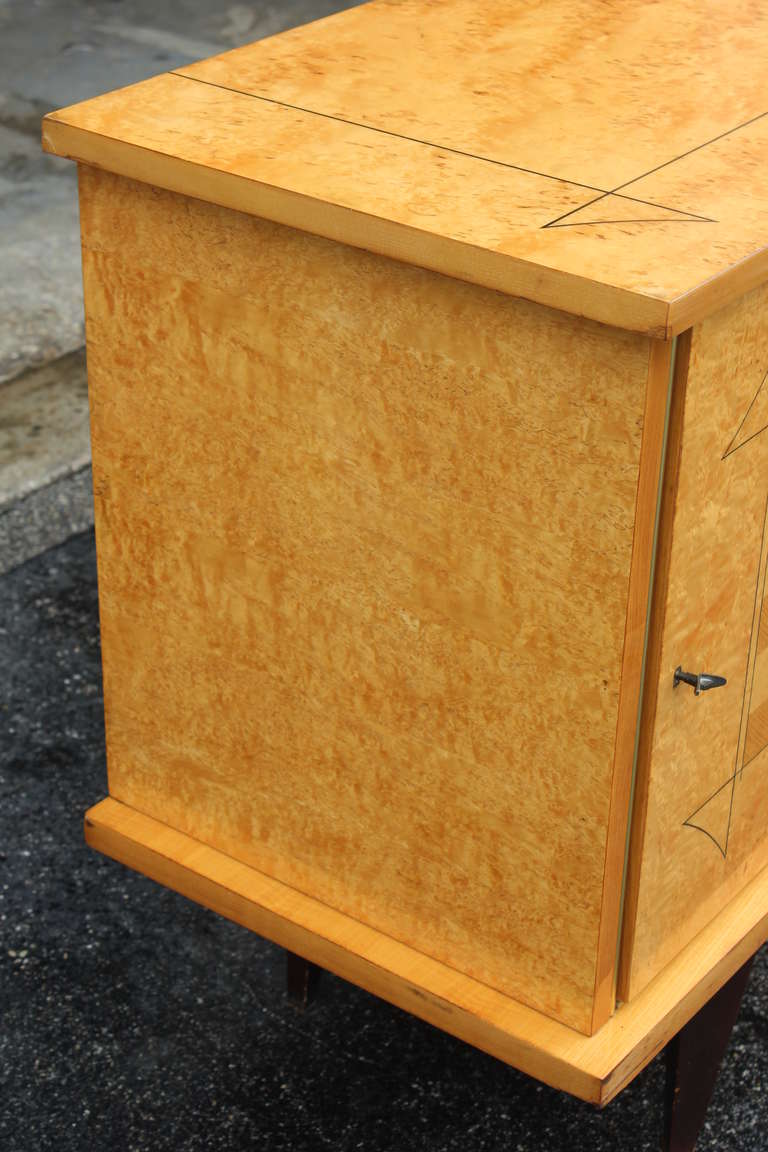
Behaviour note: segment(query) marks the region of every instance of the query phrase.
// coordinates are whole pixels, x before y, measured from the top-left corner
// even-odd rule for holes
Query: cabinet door
[[[620,995],[630,999],[768,862],[768,607],[766,582],[768,471],[768,291],[764,286],[707,320],[680,339],[670,424],[639,758],[632,846],[627,893]],[[726,678],[727,685],[696,695],[692,687],[674,682],[678,665],[685,671],[713,673]]]

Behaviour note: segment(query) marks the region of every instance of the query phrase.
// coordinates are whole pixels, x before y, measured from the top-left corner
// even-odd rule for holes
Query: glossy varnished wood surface
[[[768,743],[768,601],[763,594],[759,619],[757,623],[756,656],[751,680],[744,748],[744,762],[745,766],[763,751]]]
[[[90,810],[85,821],[86,840],[95,848],[295,952],[549,1084],[598,1104],[605,1104],[619,1092],[756,951],[768,935],[768,872],[758,875],[700,935],[630,1004],[622,1005],[594,1037],[581,1034],[235,860],[109,798]]]
[[[645,337],[606,328],[240,214],[85,169],[81,204],[110,791],[118,798],[586,1032],[610,1012],[621,868],[638,680],[624,645],[641,646],[651,540],[635,527],[636,501],[652,516],[665,394],[646,395],[651,349]],[[649,427],[638,496],[642,427]]]
[[[651,341],[639,477],[621,679],[621,687],[607,843],[604,892],[598,951],[598,968],[593,1015],[593,1029],[608,1018],[615,1004],[617,980],[617,943],[620,931],[632,787],[636,756],[636,741],[649,611],[649,599],[657,524],[657,505],[662,468],[673,353],[672,342]]]
[[[727,5],[676,0],[630,6],[587,0],[559,0],[535,6],[516,0],[381,0],[46,117],[43,140],[49,150],[181,192],[247,211],[612,324],[663,335],[682,329],[768,276],[768,198],[763,165],[768,118],[764,63],[768,34],[768,10],[756,0]]]
[[[654,631],[640,754],[621,993],[632,998],[701,930],[768,861],[768,751],[762,723],[766,676],[763,608],[768,550],[768,422],[762,388],[768,366],[768,289],[761,288],[696,326],[684,349],[688,362],[680,368],[671,423],[667,480],[662,521]],[[708,671],[727,678],[727,685],[696,698],[689,687],[672,685],[676,666],[695,672]]]
[[[768,20],[763,5],[754,0],[728,5],[677,0],[627,6],[590,0],[550,0],[546,8],[507,0],[380,0],[177,70],[185,75],[346,121],[356,121],[399,137],[431,141],[450,149],[551,176],[594,190],[617,188],[711,137],[714,117],[721,132],[753,117],[762,94],[759,82]],[[730,81],[713,108],[712,79]],[[741,68],[728,67],[737,58]]]
[[[568,211],[582,202],[584,190],[386,135],[349,125],[171,76],[163,76],[45,119],[43,139],[45,149],[147,183],[292,226],[468,281],[629,328],[663,334],[668,324],[668,305],[661,300],[592,280],[585,269],[573,274],[537,267],[505,250],[503,238],[515,232],[514,219],[522,221],[526,234],[535,237],[552,212]],[[249,142],[228,160],[233,124],[241,126]],[[432,188],[432,198],[415,199],[413,189],[422,186]]]

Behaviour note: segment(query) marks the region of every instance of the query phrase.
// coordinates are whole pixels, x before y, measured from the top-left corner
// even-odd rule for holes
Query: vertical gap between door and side
[[[674,336],[672,342],[667,383],[667,391],[660,465],[659,470],[651,560],[647,596],[646,614],[640,677],[640,687],[637,710],[627,825],[622,873],[621,890],[613,981],[613,997],[616,1002],[622,942],[624,933],[624,920],[635,800],[642,716],[644,703],[646,670],[652,615],[652,607],[665,472],[667,457],[667,448],[672,398],[678,351],[678,337]]]

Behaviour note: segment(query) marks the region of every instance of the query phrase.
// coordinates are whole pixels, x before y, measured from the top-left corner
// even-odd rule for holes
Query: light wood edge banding
[[[609,1017],[615,1007],[617,949],[621,912],[624,870],[644,653],[649,613],[649,596],[666,420],[670,370],[673,347],[671,342],[651,341],[650,348],[629,588],[607,840],[602,907],[598,945],[592,1031],[597,1031]]]
[[[653,736],[655,721],[662,641],[665,619],[676,500],[679,476],[686,389],[691,343],[691,330],[687,330],[678,338],[670,410],[651,613],[653,624],[649,638],[640,728],[633,809],[631,819],[630,844],[617,990],[618,1000],[628,1000],[638,991],[632,981],[632,961],[645,829]]]
[[[654,337],[665,338],[668,331],[669,303],[662,300],[520,259],[369,214],[105,136],[68,124],[52,112],[43,120],[42,150],[158,187],[263,218],[501,292],[624,329],[642,332]]]
[[[86,840],[92,847],[228,918],[264,936],[536,1078],[597,1105],[609,1102],[758,948],[768,936],[768,868],[762,873],[630,1004],[624,1004],[596,1034],[589,1038],[254,870],[108,797],[89,811],[85,819]]]

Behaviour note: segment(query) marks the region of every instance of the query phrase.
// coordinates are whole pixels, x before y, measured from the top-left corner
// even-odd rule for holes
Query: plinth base
[[[140,872],[548,1084],[601,1106],[611,1100],[742,966],[768,936],[768,870],[763,871],[632,1003],[623,1004],[597,1033],[589,1038],[245,865],[109,797],[88,811],[85,818],[86,840],[92,847]]]

